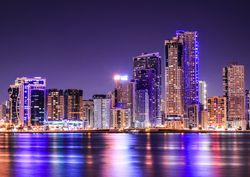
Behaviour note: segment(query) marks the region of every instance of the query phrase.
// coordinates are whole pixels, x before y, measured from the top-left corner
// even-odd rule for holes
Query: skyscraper
[[[109,95],[95,95],[93,96],[94,108],[94,127],[92,128],[101,129],[106,129],[110,128],[111,109],[111,99]]]
[[[146,128],[150,127],[150,108],[149,103],[150,105],[149,98],[149,94],[147,89],[143,90],[137,90],[136,93],[136,111],[135,128]]]
[[[198,121],[198,115],[195,110],[199,111],[199,51],[198,38],[198,34],[196,31],[192,32],[188,31],[183,31],[179,30],[175,33],[177,37],[183,40],[183,50],[184,72],[184,99],[185,109],[186,115],[192,115],[192,117],[188,117],[188,124],[190,128],[197,128],[199,123]],[[190,114],[190,111],[194,113]],[[197,116],[197,117],[193,117],[193,116]]]
[[[150,127],[154,127],[161,124],[162,123],[161,114],[161,58],[158,53],[152,53],[148,54],[143,54],[139,56],[133,58],[133,79],[137,81],[136,88],[136,90],[147,90],[149,99],[149,119]],[[137,98],[139,98],[138,95]]]
[[[70,120],[83,120],[83,92],[82,90],[72,89],[68,89],[64,91],[64,118]]]
[[[166,40],[165,43],[166,68],[165,71],[166,100],[165,105],[166,106],[165,110],[165,114],[167,119],[178,119],[183,117],[184,113],[184,71],[183,50],[183,39],[178,37],[174,37],[170,40]]]
[[[94,103],[92,99],[88,100],[83,100],[83,109],[85,124],[85,128],[93,128],[94,126]]]
[[[138,77],[139,78],[136,83],[136,94],[135,98],[139,100],[136,100],[136,108],[140,109],[140,111],[138,109],[137,112],[137,116],[139,111],[141,115],[144,112],[141,112],[144,109],[141,109],[143,106],[145,101],[150,102],[145,104],[149,106],[148,112],[149,120],[148,122],[144,124],[146,127],[154,127],[157,125],[157,121],[156,116],[157,118],[156,109],[156,91],[154,86],[156,82],[156,74],[154,69],[142,69],[136,71],[136,74]],[[143,105],[139,105],[141,102]],[[140,117],[136,116],[136,119]],[[146,114],[146,112],[145,112],[145,116]],[[146,108],[145,111],[147,110]],[[145,121],[147,120],[146,118]]]
[[[245,93],[245,109],[246,123],[246,128],[249,129],[250,127],[249,122],[250,124],[249,120],[250,122],[250,90],[246,90]]]
[[[223,78],[224,96],[226,97],[227,107],[227,123],[228,128],[238,129],[239,128],[246,129],[245,108],[245,85],[244,70],[244,66],[239,64],[231,64],[223,68]]]
[[[64,118],[64,97],[63,90],[54,89],[50,89],[48,90],[47,91],[47,110],[48,120],[63,120]]]
[[[226,99],[227,98],[218,96],[214,96],[212,97],[208,97],[207,100],[207,104],[208,118],[208,126],[215,129],[223,128],[224,130],[226,127],[226,116],[227,118],[226,109]]]
[[[114,76],[115,88],[113,94],[114,100],[112,101],[114,101],[112,109],[112,114],[111,127],[118,128],[128,128],[132,126],[132,117],[134,116],[133,112],[134,108],[133,99],[133,92],[134,84],[128,80],[128,76],[127,75],[121,76],[123,75],[116,75]]]
[[[21,78],[17,78],[14,85],[11,85],[8,91],[9,92],[10,110],[10,115],[11,123],[13,124],[25,126],[36,125],[42,125],[46,119],[45,111],[46,97],[46,80],[39,77],[29,78],[23,77]]]
[[[192,32],[188,31],[184,31],[178,30],[175,37],[170,40],[166,40],[165,43],[166,68],[165,72],[166,90],[166,110],[165,108],[166,116],[166,120],[179,118],[183,118],[185,126],[191,128],[198,128],[199,122],[198,115],[200,109],[199,102],[199,62],[198,35],[196,31]]]
[[[199,95],[200,109],[202,110],[206,110],[207,108],[207,85],[205,81],[199,81]]]
[[[20,112],[19,107],[20,107],[19,98],[19,86],[17,85],[10,85],[9,90],[8,88],[9,98],[9,114],[10,124],[14,125],[18,125],[18,123],[22,124],[22,121],[20,117],[19,116],[19,110]]]
[[[6,117],[7,111],[7,106],[3,103],[4,104],[0,104],[0,120],[2,120],[6,121],[7,115]]]

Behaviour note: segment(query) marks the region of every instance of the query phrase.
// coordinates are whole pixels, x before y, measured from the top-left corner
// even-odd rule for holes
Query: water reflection
[[[135,176],[216,176],[250,176],[250,135],[246,134],[148,134],[93,134],[89,133],[87,134],[0,134],[0,161],[1,165],[0,172],[0,176],[22,177],[37,176],[53,176],[57,177],[94,176],[122,177]]]

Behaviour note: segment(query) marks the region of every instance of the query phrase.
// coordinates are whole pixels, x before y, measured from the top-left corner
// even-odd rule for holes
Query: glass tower
[[[133,78],[136,82],[136,90],[146,90],[148,91],[149,103],[149,117],[150,127],[154,127],[162,124],[161,111],[161,58],[158,53],[151,53],[149,54],[143,54],[139,56],[133,58]]]
[[[42,125],[47,118],[46,117],[45,111],[46,99],[46,80],[39,77],[29,78],[23,77],[21,78],[17,78],[14,85],[10,85],[8,92],[9,92],[10,114],[11,123],[14,124],[22,126],[29,126]]]

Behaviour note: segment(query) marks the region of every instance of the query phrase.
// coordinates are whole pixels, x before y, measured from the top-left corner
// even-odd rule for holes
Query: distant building
[[[247,123],[246,128],[249,129],[250,129],[250,124],[249,126],[250,120],[250,90],[246,90],[245,93],[245,108],[246,116],[245,114],[246,118],[246,125]]]
[[[199,81],[199,95],[200,109],[202,110],[206,110],[207,108],[207,85],[205,81]]]
[[[144,90],[144,92],[148,92],[149,102],[149,117],[150,127],[155,127],[162,124],[161,111],[161,75],[161,58],[158,53],[152,53],[148,54],[143,54],[139,56],[133,58],[133,80],[138,81],[136,86],[140,93]]]
[[[0,120],[2,120],[6,121],[7,115],[7,106],[4,104],[0,104]]]
[[[64,95],[63,90],[54,89],[50,89],[48,90],[47,91],[47,111],[48,119],[49,121],[54,120],[63,120],[64,118]]]
[[[226,97],[227,107],[227,123],[228,128],[237,129],[239,128],[246,129],[245,107],[245,82],[244,67],[243,65],[235,64],[231,64],[223,68],[223,78],[224,96]]]
[[[145,125],[147,127],[153,127],[157,126],[157,121],[156,116],[157,118],[156,109],[156,98],[155,94],[157,93],[154,86],[156,82],[156,77],[157,77],[154,69],[143,69],[135,71],[138,78],[138,80],[136,80],[136,96],[135,94],[136,102],[136,122],[138,122],[138,119],[142,120],[140,115],[144,114],[146,115],[148,114],[145,112],[144,113],[140,111],[149,111],[148,112],[149,122],[145,122],[144,126]],[[149,109],[142,109],[145,105],[149,105]],[[144,120],[147,121],[147,118]],[[147,101],[146,103],[144,102]]]
[[[94,124],[93,128],[100,129],[106,129],[110,128],[111,110],[111,100],[110,96],[106,95],[95,95],[93,96],[94,108]]]
[[[84,116],[83,116],[86,123],[85,128],[93,128],[94,126],[94,102],[91,98],[90,100],[83,100],[83,108]]]
[[[149,94],[147,89],[145,90],[137,90],[136,93],[136,113],[135,128],[147,128],[151,127],[150,122],[150,109]]]
[[[11,85],[10,86],[8,90],[9,94],[10,114],[11,123],[17,125],[27,126],[34,125],[32,126],[38,125],[42,125],[46,119],[45,111],[46,99],[46,80],[39,77],[30,78],[22,77],[23,78],[18,78],[15,80],[15,84]]]
[[[219,129],[221,128],[225,129],[226,127],[226,119],[227,115],[226,108],[227,108],[226,103],[226,99],[225,97],[215,96],[213,97],[208,97],[207,100],[207,109],[209,117],[208,124],[208,126],[215,129]]]
[[[64,118],[70,120],[83,120],[83,92],[82,90],[72,89],[68,89],[64,91]]]
[[[198,105],[196,104],[192,104],[194,105],[190,105],[187,107],[188,125],[190,127],[187,127],[191,129],[194,128],[200,128],[202,127],[198,127],[198,118],[199,112]]]
[[[128,76],[124,75],[115,75],[114,78],[115,88],[113,94],[113,102],[114,102],[112,106],[112,116],[111,125],[112,127],[123,128],[128,128],[132,126],[133,122],[133,117],[135,116],[134,111],[134,100],[133,98],[135,93],[134,92],[134,83],[128,80]],[[121,125],[120,123],[120,115],[127,115],[122,119],[123,123]],[[121,113],[119,112],[123,113],[125,114],[119,114]]]
[[[111,128],[130,128],[129,121],[130,123],[131,117],[131,111],[130,109],[115,107],[117,108],[113,108],[111,109],[111,113],[112,121],[110,122],[111,124]]]
[[[201,127],[203,130],[207,130],[208,129],[209,117],[209,112],[206,110],[202,110],[201,113]]]
[[[207,110],[207,85],[205,81],[200,80],[199,83],[199,101],[200,105],[199,114],[199,126],[203,127],[202,126],[202,119],[203,119],[202,115],[204,115],[203,111]]]
[[[16,125],[18,125],[18,123],[22,124],[22,120],[19,116],[19,110],[20,112],[19,107],[20,107],[19,103],[20,105],[19,96],[19,86],[17,85],[10,85],[9,90],[8,88],[9,98],[9,109],[10,107],[9,111],[10,123]]]

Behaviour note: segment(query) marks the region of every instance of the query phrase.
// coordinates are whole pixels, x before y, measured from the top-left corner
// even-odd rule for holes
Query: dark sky
[[[250,73],[249,43],[250,39],[250,11],[247,2],[238,0],[233,2],[201,1],[182,0],[176,1],[158,0],[109,0],[55,1],[37,0],[27,1],[23,0],[0,2],[0,101],[6,100],[8,86],[19,76],[39,76],[46,77],[48,88],[76,88],[83,89],[85,99],[89,98],[96,93],[106,93],[114,87],[112,77],[114,73],[132,74],[132,57],[144,52],[159,52],[164,59],[164,40],[172,37],[177,29],[194,30],[199,31],[200,53],[200,79],[208,81],[208,95],[222,95],[222,67],[233,61],[245,64],[246,76],[246,88],[250,88],[248,77]]]

